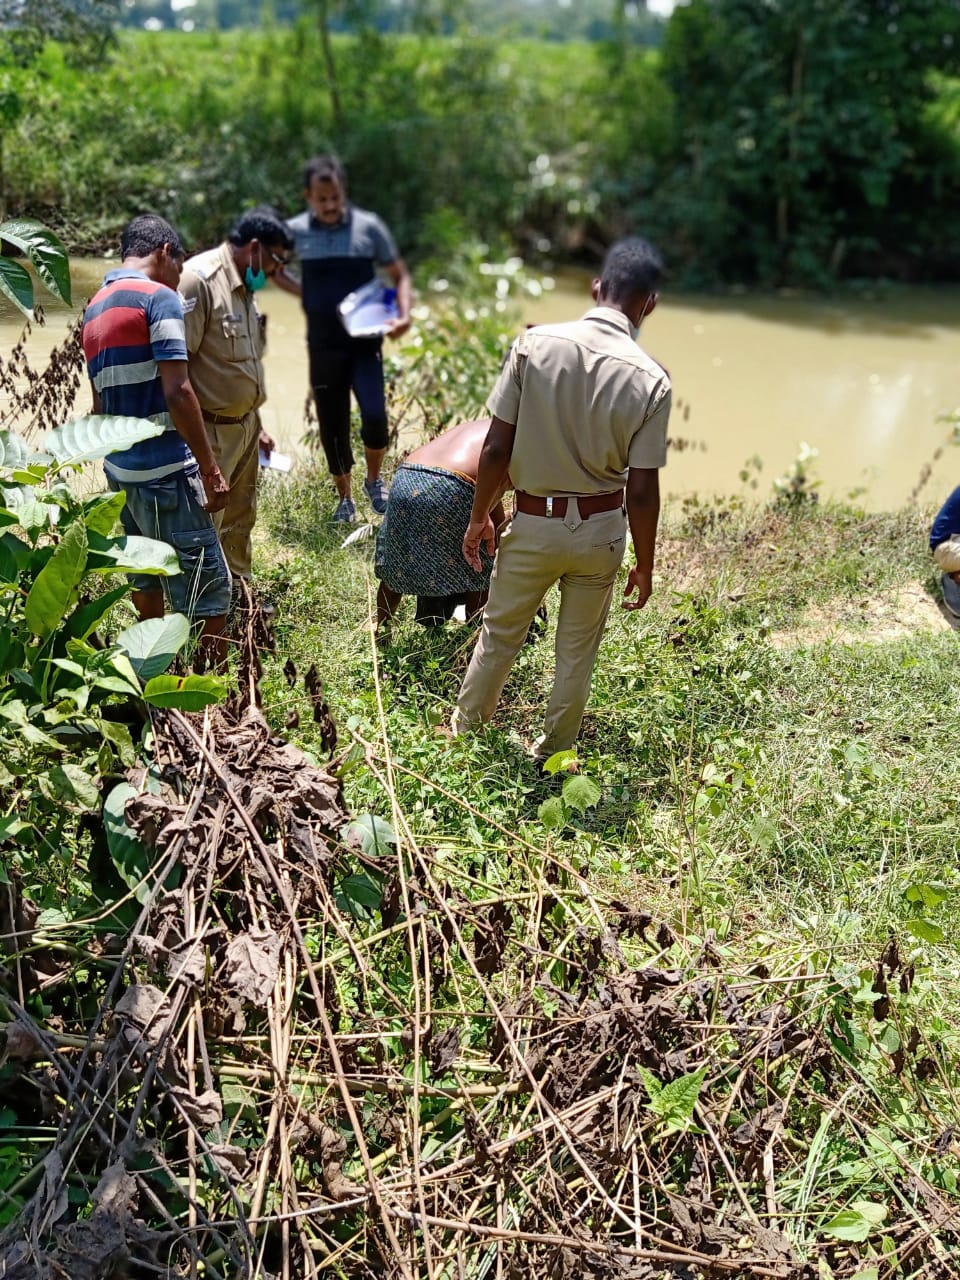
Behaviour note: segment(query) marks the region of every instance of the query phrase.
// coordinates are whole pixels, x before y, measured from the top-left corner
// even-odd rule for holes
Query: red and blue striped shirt
[[[191,451],[174,425],[166,405],[159,370],[160,361],[187,361],[187,350],[181,298],[175,291],[137,271],[122,267],[107,274],[104,284],[86,308],[82,338],[89,376],[100,396],[104,414],[141,417],[165,424],[163,434],[106,456],[103,467],[114,479],[137,483],[197,467]]]

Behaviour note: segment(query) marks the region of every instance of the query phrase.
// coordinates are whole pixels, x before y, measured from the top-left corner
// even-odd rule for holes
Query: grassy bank
[[[305,470],[267,482],[255,556],[257,587],[277,604],[275,650],[261,642],[263,714],[255,706],[257,611],[247,616],[234,704],[191,716],[159,710],[101,724],[123,756],[88,747],[90,699],[29,707],[53,726],[77,720],[63,746],[28,724],[23,700],[2,704],[20,753],[21,801],[35,784],[28,752],[54,751],[59,790],[3,816],[0,924],[0,1269],[13,1280],[70,1273],[72,1280],[119,1280],[122,1275],[460,1280],[524,1274],[609,1280],[949,1280],[960,1243],[960,1162],[955,1141],[958,1030],[954,756],[944,742],[954,708],[956,636],[939,611],[924,539],[930,513],[871,514],[810,503],[688,502],[665,511],[656,595],[641,615],[612,612],[575,770],[539,779],[527,754],[550,676],[550,640],[525,647],[491,728],[454,741],[441,735],[475,634],[466,626],[425,633],[407,617],[379,650],[372,642],[371,540],[341,548],[328,479]],[[75,742],[90,776],[60,754]]]
[[[666,511],[655,598],[640,618],[612,610],[580,749],[585,771],[604,788],[583,840],[571,829],[556,837],[588,851],[595,872],[612,887],[617,877],[660,902],[666,875],[681,876],[665,898],[678,910],[700,882],[694,908],[703,925],[726,936],[742,913],[769,927],[792,927],[797,912],[815,906],[818,930],[838,923],[873,942],[915,914],[899,896],[914,880],[951,878],[955,779],[943,735],[956,696],[952,663],[957,639],[938,612],[922,514],[868,515],[854,509],[812,506],[793,512],[727,502]],[[398,780],[398,798],[425,837],[465,824],[485,840],[499,841],[496,826],[466,819],[461,803],[467,799],[513,831],[535,822],[540,792],[524,750],[537,728],[551,666],[549,641],[524,649],[493,728],[481,737],[450,742],[433,732],[447,718],[474,638],[470,628],[424,631],[408,615],[378,654],[371,645],[372,540],[342,551],[329,521],[327,484],[308,476],[270,488],[266,506],[264,558],[275,567],[263,585],[278,598],[282,657],[319,665],[337,719],[354,721],[364,738],[383,737],[405,766],[446,784],[454,800],[416,779]],[[377,793],[361,770],[347,790],[354,807],[376,807]],[[265,703],[287,707],[283,684],[268,675]],[[904,592],[918,620],[913,635],[901,627]],[[928,589],[929,609],[917,612],[917,596]],[[875,896],[882,881],[885,911],[877,913]]]
[[[423,632],[406,613],[380,648],[372,642],[372,539],[342,548],[329,478],[307,467],[266,478],[254,560],[258,589],[276,604],[275,650],[245,613],[229,705],[189,717],[170,710],[166,675],[156,705],[112,706],[128,685],[102,673],[111,651],[65,639],[54,663],[30,642],[43,583],[58,582],[60,610],[74,605],[47,557],[72,554],[64,513],[30,558],[9,531],[39,518],[29,504],[4,513],[8,607],[25,611],[22,649],[7,651],[5,776],[17,782],[0,824],[0,1270],[13,1279],[118,1280],[123,1274],[453,1280],[524,1274],[596,1280],[952,1280],[960,1237],[960,1165],[955,1137],[960,1039],[957,985],[956,761],[949,747],[957,638],[940,609],[926,542],[931,510],[881,514],[816,502],[808,457],[771,500],[684,500],[665,509],[655,596],[641,615],[612,610],[575,769],[539,779],[528,756],[551,675],[551,639],[525,646],[490,729],[453,741],[442,735],[476,633],[466,626]],[[463,279],[469,310],[430,313],[391,388],[391,420],[413,411],[429,430],[477,409],[504,347],[509,305],[526,278],[456,262],[443,269]],[[130,606],[99,587],[76,610],[109,643]],[[93,501],[94,533],[117,517]]]
[[[693,502],[665,512],[655,596],[641,616],[612,612],[579,751],[580,774],[539,781],[526,755],[551,674],[550,640],[524,649],[493,725],[483,735],[451,741],[436,732],[448,717],[474,634],[464,626],[428,633],[406,618],[378,653],[371,640],[372,542],[340,550],[327,482],[309,473],[267,489],[258,561],[262,587],[279,605],[278,653],[266,662],[265,711],[279,729],[298,703],[298,739],[319,750],[308,698],[291,694],[280,666],[316,664],[340,732],[348,806],[373,813],[424,851],[450,898],[507,911],[495,978],[501,1001],[569,1017],[572,1036],[592,981],[577,938],[594,937],[597,910],[609,929],[601,949],[631,972],[650,963],[672,972],[703,1053],[668,1033],[654,1056],[635,1050],[662,1081],[702,1063],[712,1089],[666,1127],[645,1130],[647,1177],[663,1196],[698,1194],[697,1159],[724,1160],[710,1144],[724,1129],[769,1122],[763,1166],[727,1145],[739,1173],[714,1177],[788,1237],[819,1275],[947,1276],[956,1238],[958,1160],[952,1138],[958,1056],[956,813],[958,769],[947,740],[956,704],[956,636],[940,612],[925,543],[927,512],[868,515],[852,508]],[[788,1014],[801,1048],[738,1043],[736,1004],[756,996],[762,988],[767,1028]],[[621,928],[625,914],[660,926],[653,950]],[[608,1033],[594,1027],[593,1048],[603,1061]],[[745,1261],[741,1274],[808,1275],[806,1270],[754,1271]],[[658,1113],[654,1078],[646,1106]]]

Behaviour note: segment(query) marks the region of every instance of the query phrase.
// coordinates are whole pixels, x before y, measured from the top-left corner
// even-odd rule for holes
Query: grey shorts
[[[189,475],[181,471],[160,479],[137,483],[117,480],[107,474],[110,491],[126,493],[126,502],[121,514],[122,525],[128,535],[154,538],[168,543],[176,552],[182,573],[169,577],[133,573],[128,577],[135,591],[165,590],[172,608],[192,618],[217,617],[228,613],[231,593],[231,578],[211,516],[204,508],[206,494],[198,472]]]

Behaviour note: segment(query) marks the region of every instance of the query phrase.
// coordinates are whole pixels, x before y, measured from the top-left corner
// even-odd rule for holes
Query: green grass
[[[202,1215],[226,1227],[248,1213],[263,1224],[264,1266],[302,1276],[318,1254],[331,1276],[375,1275],[396,1247],[440,1280],[529,1263],[531,1274],[559,1274],[561,1251],[583,1259],[582,1275],[613,1275],[651,1248],[666,1277],[785,1274],[840,1280],[927,1280],[951,1274],[960,1169],[954,1137],[958,1064],[956,808],[954,633],[941,624],[925,544],[926,512],[872,515],[841,507],[685,503],[665,510],[656,593],[642,614],[612,610],[579,750],[579,772],[539,779],[528,754],[551,680],[551,640],[524,647],[491,727],[453,740],[442,734],[475,636],[471,628],[418,629],[409,600],[388,644],[372,642],[372,539],[342,549],[330,479],[307,467],[284,478],[267,473],[256,540],[256,586],[277,605],[276,652],[263,654],[262,694],[273,737],[250,715],[153,724],[166,779],[196,776],[201,726],[211,745],[198,790],[169,807],[201,806],[181,888],[157,899],[131,946],[156,935],[166,975],[134,949],[127,976],[172,984],[164,940],[202,903],[208,985],[178,1007],[201,1038],[197,1061],[222,1097],[224,1121],[185,1147],[182,1127],[135,1090],[100,1093],[95,1059],[85,1076],[83,1105],[140,1123],[202,1210],[197,1245],[214,1275],[224,1259]],[[0,990],[1,1035],[8,1057],[22,1021],[72,1054],[84,1044],[115,964],[123,919],[80,919],[69,889],[95,870],[96,816],[85,839],[65,842],[63,875],[38,859],[33,871],[71,914],[48,910],[6,972],[33,980],[28,963],[58,963],[53,982]],[[54,1069],[14,1057],[0,1068],[0,1223],[21,1207],[29,1222],[55,1132],[31,1073]],[[283,1000],[245,1004],[242,1027],[219,1020],[221,955],[265,920],[283,948]],[[373,1199],[332,1204],[343,1176],[422,1216],[394,1247],[373,1241],[380,1221]],[[86,1145],[70,1179],[79,1227],[107,1152]],[[341,735],[331,757],[322,737],[304,678],[315,667]],[[253,1162],[229,1188],[202,1151],[221,1137]],[[168,1194],[140,1212],[190,1231],[187,1200]],[[276,1215],[287,1202],[309,1207],[304,1234],[286,1236]],[[307,813],[322,856],[314,862],[295,841]],[[226,819],[225,784],[237,814],[257,804],[258,826]],[[97,1020],[97,1053],[128,1052]],[[723,1273],[709,1264],[716,1243],[730,1250]],[[311,773],[312,755],[336,776]]]
[[[502,975],[504,998],[523,982],[531,920],[554,883],[573,896],[551,916],[558,956],[591,932],[590,904],[571,911],[577,881],[587,885],[605,913],[641,912],[660,922],[659,963],[675,965],[692,989],[770,981],[809,1038],[800,1074],[770,1066],[758,1098],[791,1098],[786,1146],[776,1157],[778,1210],[801,1251],[849,1277],[885,1251],[895,1263],[906,1226],[851,1253],[828,1243],[851,1214],[888,1212],[891,1224],[905,1206],[896,1180],[908,1165],[950,1198],[957,1193],[957,1160],[939,1143],[954,1111],[951,1084],[958,1062],[956,802],[960,773],[950,739],[957,713],[956,636],[940,619],[926,545],[927,512],[867,515],[852,508],[803,504],[792,510],[728,500],[665,510],[656,593],[641,615],[611,611],[578,753],[582,774],[599,785],[596,803],[557,805],[569,781],[538,779],[525,751],[542,713],[551,674],[551,640],[523,649],[493,724],[484,732],[452,740],[436,732],[449,716],[473,640],[470,628],[422,631],[406,616],[379,652],[371,641],[372,541],[343,550],[331,525],[333,489],[319,473],[306,473],[265,491],[258,555],[262,587],[279,602],[278,652],[265,663],[265,707],[278,729],[299,697],[299,735],[307,749],[316,745],[307,698],[289,693],[280,666],[317,664],[342,735],[338,751],[349,808],[378,815],[430,853],[435,874],[456,901],[513,904],[512,964]],[[740,1051],[729,1036],[710,1040],[713,1069],[737,1075]],[[921,601],[915,630],[906,632],[896,603],[904,591]],[[927,1264],[905,1245],[900,1276],[928,1276]],[[627,962],[651,964],[649,950],[623,939]],[[710,1111],[737,1121],[736,1089]],[[537,955],[562,989],[567,962]],[[887,964],[892,1012],[876,1011]],[[873,623],[858,621],[867,596]]]
[[[656,596],[639,617],[612,609],[579,748],[584,770],[604,788],[599,806],[561,838],[611,888],[650,892],[672,914],[665,876],[688,889],[696,879],[704,893],[694,907],[704,926],[728,935],[745,912],[770,928],[787,928],[816,901],[820,923],[859,913],[862,946],[872,946],[911,915],[902,893],[917,879],[953,880],[953,821],[958,773],[945,738],[957,704],[954,633],[937,629],[883,643],[866,627],[845,638],[804,639],[804,611],[840,618],[866,595],[892,603],[899,587],[931,580],[920,515],[871,516],[839,507],[788,512],[723,504],[720,522],[692,521],[689,509],[666,511]],[[317,662],[337,719],[390,753],[398,764],[397,795],[419,834],[503,845],[503,830],[543,833],[536,814],[543,793],[525,754],[545,702],[552,662],[550,640],[523,649],[493,724],[485,733],[452,742],[436,733],[450,712],[474,636],[468,627],[430,633],[411,622],[411,603],[388,644],[375,653],[371,640],[372,540],[343,551],[329,521],[333,492],[320,477],[308,475],[266,493],[261,560],[274,566],[263,584],[279,599],[279,662],[289,656],[301,667]],[[350,774],[347,794],[353,807],[385,811],[385,798],[367,772]],[[284,712],[288,691],[270,662],[264,687],[268,715]]]

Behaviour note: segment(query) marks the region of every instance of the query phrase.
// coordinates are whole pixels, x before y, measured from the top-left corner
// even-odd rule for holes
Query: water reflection
[[[923,469],[951,432],[937,417],[960,407],[956,354],[960,309],[960,289],[894,289],[843,300],[752,296],[713,298],[666,295],[645,326],[642,342],[672,373],[678,407],[671,434],[689,447],[674,449],[663,481],[664,492],[670,495],[736,493],[743,489],[740,473],[749,458],[762,459],[758,493],[765,496],[793,462],[803,441],[819,451],[816,467],[825,494],[842,497],[865,487],[864,503],[873,509],[898,506],[907,500]],[[300,453],[308,381],[303,318],[296,299],[269,288],[260,297],[269,321],[265,423],[284,452]],[[573,318],[590,306],[589,275],[571,274],[559,279],[555,290],[529,302],[525,319],[534,323]],[[34,331],[29,346],[38,366],[65,333],[75,313],[46,298],[47,326]],[[933,504],[957,483],[960,455],[946,449],[920,497]],[[77,307],[97,289],[111,263],[84,259],[71,266]],[[10,347],[22,329],[9,303],[0,305],[0,336]],[[90,404],[82,395],[80,412]]]

